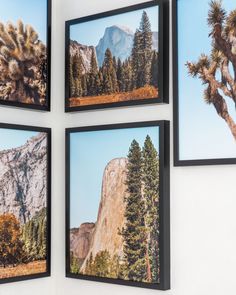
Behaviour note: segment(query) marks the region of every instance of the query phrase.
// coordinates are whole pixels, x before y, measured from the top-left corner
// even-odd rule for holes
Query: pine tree
[[[82,88],[82,68],[83,63],[81,55],[77,54],[73,56],[73,62],[72,66],[74,81],[75,88],[74,95],[75,97],[79,97],[82,96],[83,91]]]
[[[113,63],[113,59],[112,54],[109,48],[108,47],[106,51],[102,68],[103,76],[103,81],[104,93],[107,94],[111,94],[117,92],[118,89],[117,78],[114,64]]]
[[[158,86],[158,53],[154,50],[152,55],[151,70],[151,85],[152,85],[157,88]]]
[[[116,73],[117,77],[118,88],[121,93],[122,89],[122,78],[123,72],[122,74],[123,68],[122,63],[120,58],[118,58]]]
[[[70,269],[71,273],[78,274],[80,269],[79,266],[78,260],[76,258],[73,254],[74,253],[71,253],[70,262]]]
[[[122,85],[123,83],[123,91],[129,92],[128,91],[132,90],[132,67],[129,59],[125,61],[123,66],[123,70],[122,74],[123,80]]]
[[[134,37],[133,45],[132,50],[131,56],[132,62],[132,89],[136,89],[137,88],[142,87],[142,74],[143,68],[142,70],[143,62],[143,58],[141,49],[141,45],[140,40],[141,42],[140,34],[141,34],[139,30],[136,30]]]
[[[94,49],[92,52],[90,65],[89,78],[89,95],[94,96],[98,94],[98,67],[96,57]]]
[[[70,91],[69,95],[70,97],[74,97],[75,91],[75,84],[73,72],[73,63],[74,59],[71,55],[70,59],[69,70],[69,84],[70,86],[69,93]]]
[[[159,161],[158,154],[151,140],[150,136],[147,136],[144,145],[142,153],[143,153],[143,193],[145,201],[146,210],[145,215],[145,222],[147,230],[147,251],[146,255],[147,259],[147,267],[148,281],[153,282],[159,282],[159,269],[160,265],[159,250],[159,230],[160,226],[159,215]]]
[[[140,33],[141,43],[142,60],[143,64],[142,63],[143,71],[143,81],[142,79],[143,85],[141,86],[145,86],[146,84],[150,84],[151,77],[150,76],[151,63],[152,53],[152,36],[151,25],[147,14],[146,11],[143,11],[139,30],[141,34]]]
[[[130,147],[128,156],[127,173],[127,195],[125,198],[125,205],[126,203],[125,213],[126,223],[124,228],[122,229],[121,234],[123,238],[124,244],[123,243],[124,261],[126,266],[125,275],[127,279],[139,281],[145,281],[147,276],[146,271],[146,257],[145,259],[146,251],[146,233],[144,216],[145,210],[145,206],[144,201],[142,197],[142,153],[139,145],[137,141],[133,140]]]
[[[87,76],[86,74],[83,74],[81,80],[82,92],[82,96],[87,96],[88,93]]]
[[[139,88],[150,84],[151,80],[151,69],[152,47],[152,34],[150,22],[146,11],[143,11],[139,29],[135,32],[132,51],[132,62],[133,84],[132,88]]]

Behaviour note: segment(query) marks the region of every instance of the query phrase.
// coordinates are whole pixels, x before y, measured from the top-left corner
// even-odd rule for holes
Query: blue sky
[[[143,10],[143,9],[139,10],[114,16],[100,19],[79,24],[74,25],[70,27],[70,39],[75,40],[84,45],[93,46],[97,46],[99,42],[100,38],[104,36],[105,28],[115,25],[120,25],[128,27],[134,32],[139,26]],[[145,10],[148,14],[151,25],[152,31],[158,31],[158,5],[153,7],[147,8]]]
[[[229,129],[224,120],[219,117],[216,112],[213,105],[207,105],[203,99],[203,92],[205,88],[199,79],[188,76],[187,69],[185,65],[186,61],[197,61],[201,53],[209,54],[211,50],[211,40],[208,36],[211,31],[207,24],[207,16],[209,8],[209,4],[210,0],[178,0],[178,8],[179,14],[178,18],[179,44],[178,55],[179,53],[179,102],[180,110],[179,114],[180,120],[179,130],[180,134],[180,160],[197,159],[224,158],[229,158],[236,157],[236,143]],[[236,2],[231,0],[222,0],[223,6],[228,12],[236,8]],[[236,120],[236,114],[235,107],[231,100],[227,99],[229,103],[229,109],[232,117]]]
[[[102,179],[104,170],[109,161],[115,158],[122,157],[126,157],[128,153],[130,145],[133,139],[136,139],[139,143],[142,146],[147,135],[150,136],[157,150],[159,151],[159,127],[144,127],[140,128],[135,128],[89,132],[79,132],[70,134],[71,146],[70,154],[71,156],[70,162],[71,168],[70,175],[71,179],[70,184],[71,201],[70,208],[70,227],[77,227],[84,222],[95,222],[97,217],[99,203],[101,196]]]
[[[15,148],[21,146],[25,144],[27,140],[34,136],[38,135],[38,132],[26,131],[10,129],[0,128],[0,139],[1,137],[0,144],[0,151],[4,150],[9,149]]]
[[[46,16],[47,8],[47,0],[0,0],[0,21],[4,23],[10,21],[16,24],[17,20],[21,19],[24,24],[28,24],[32,25],[39,35],[40,40],[42,40],[46,45],[46,35],[47,27],[46,29],[47,14]]]

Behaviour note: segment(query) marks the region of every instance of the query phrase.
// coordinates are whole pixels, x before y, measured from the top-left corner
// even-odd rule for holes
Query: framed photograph
[[[170,231],[169,192],[169,121],[152,121],[148,122],[84,127],[66,129],[66,276],[70,278],[81,279],[132,286],[154,289],[166,290],[170,288]]]
[[[0,27],[0,105],[3,105],[49,111],[50,111],[50,83],[51,25],[51,0],[33,0],[35,1],[23,0],[20,1],[16,0],[1,0]]]
[[[45,277],[50,275],[50,233],[51,187],[51,130],[47,128],[5,124],[0,123],[0,220],[0,284],[11,282],[31,279]]]
[[[173,0],[173,22],[174,44],[173,50],[174,60],[174,145],[174,160],[175,166],[200,165],[227,164],[236,164],[236,114],[235,110],[236,96],[236,59],[235,26],[236,15],[235,13],[236,5],[234,1],[228,0],[214,0],[210,1],[206,0]]]
[[[65,111],[67,112],[123,106],[151,103],[168,103],[168,71],[169,65],[168,61],[169,11],[169,0],[156,0],[132,6],[72,20],[66,22],[65,51]]]

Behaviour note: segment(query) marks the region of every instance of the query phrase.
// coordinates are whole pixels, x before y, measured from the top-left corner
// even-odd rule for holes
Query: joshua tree
[[[190,62],[186,63],[190,75],[201,79],[203,84],[207,85],[207,86],[204,92],[204,98],[207,104],[213,104],[213,105],[218,115],[223,119],[224,119],[230,129],[235,141],[236,139],[236,124],[229,112],[227,103],[225,97],[230,98],[236,105],[236,9],[227,14],[226,10],[222,6],[222,2],[219,0],[212,0],[210,3],[210,8],[208,14],[208,24],[211,29],[209,36],[212,38],[212,46],[211,55],[209,56],[202,54],[196,63]]]
[[[0,95],[1,99],[8,100],[17,101],[26,103],[45,104],[46,86],[46,46],[38,39],[38,35],[34,29],[29,25],[24,26],[22,21],[18,21],[17,26],[15,26],[10,22],[5,25],[0,22]]]

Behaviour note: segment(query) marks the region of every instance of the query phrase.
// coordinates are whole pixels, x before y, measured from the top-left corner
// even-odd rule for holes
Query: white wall
[[[171,134],[171,233],[172,289],[164,293],[168,295],[210,295],[235,294],[236,286],[236,184],[236,168],[232,166],[193,167],[173,168],[172,145],[172,131]],[[52,158],[53,162],[52,179],[52,277],[43,279],[0,285],[0,295],[14,295],[18,294],[31,295],[75,295],[79,294],[92,295],[116,295],[120,294],[139,295],[159,294],[163,292],[78,280],[66,279],[64,275],[64,128],[66,127],[147,120],[172,119],[172,94],[170,98],[170,104],[161,106],[148,106],[68,114],[64,114],[64,21],[70,19],[143,2],[143,0],[85,0],[54,0],[53,7],[52,54],[52,113],[45,113],[0,107],[0,121],[10,123],[48,126],[53,128],[53,145]],[[170,76],[170,86],[173,81]]]

